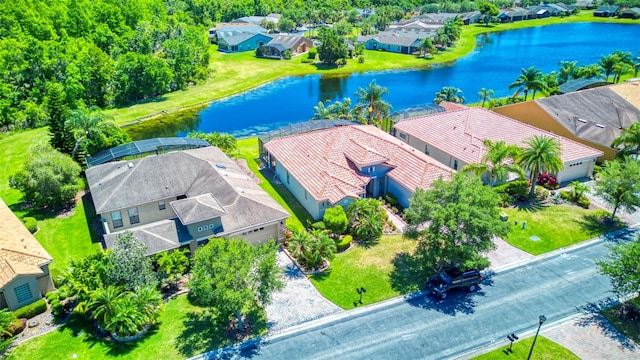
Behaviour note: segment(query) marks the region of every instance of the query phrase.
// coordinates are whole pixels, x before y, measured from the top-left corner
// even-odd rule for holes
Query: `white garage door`
[[[559,182],[564,183],[583,178],[590,176],[589,171],[593,160],[586,160],[578,162],[566,164],[563,170],[559,173],[557,178]]]

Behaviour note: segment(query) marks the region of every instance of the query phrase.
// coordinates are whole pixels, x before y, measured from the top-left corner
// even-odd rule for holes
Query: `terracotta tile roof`
[[[448,178],[452,170],[441,163],[377,128],[369,125],[350,125],[320,130],[293,135],[272,140],[265,144],[266,150],[280,162],[289,172],[307,191],[317,201],[329,201],[334,204],[346,197],[358,197],[365,192],[364,188],[370,180],[369,176],[357,170],[364,165],[383,164],[392,168],[386,175],[411,191],[421,188],[425,189],[430,187],[431,183],[441,177]]]
[[[0,200],[0,288],[3,287],[17,276],[22,275],[38,274],[42,273],[40,267],[51,262],[52,258],[42,246],[24,226],[2,200]]]
[[[482,108],[466,108],[409,119],[396,123],[395,128],[432,146],[441,150],[466,163],[479,162],[486,150],[482,144],[484,139],[489,139],[495,142],[502,140],[509,144],[521,146],[530,138],[535,135],[541,135],[553,137],[560,141],[562,153],[561,158],[564,163],[601,156],[602,152],[582,144]]]
[[[439,106],[443,107],[447,111],[452,111],[468,108],[464,105],[446,101],[441,102],[439,105]]]

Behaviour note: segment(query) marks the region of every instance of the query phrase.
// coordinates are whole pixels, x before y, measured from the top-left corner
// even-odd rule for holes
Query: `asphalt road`
[[[538,327],[538,315],[546,315],[547,321],[546,326],[580,312],[590,312],[615,302],[616,298],[610,292],[610,283],[608,278],[598,273],[594,260],[604,258],[608,251],[605,244],[617,241],[613,238],[593,242],[581,247],[537,259],[524,265],[487,275],[481,289],[473,293],[459,290],[440,302],[430,295],[375,308],[370,311],[359,312],[333,321],[310,326],[297,331],[265,338],[234,349],[225,349],[202,355],[201,359],[238,359],[242,358],[263,359],[447,359],[459,357],[476,349],[488,346],[504,339],[511,332],[522,335],[530,334]]]

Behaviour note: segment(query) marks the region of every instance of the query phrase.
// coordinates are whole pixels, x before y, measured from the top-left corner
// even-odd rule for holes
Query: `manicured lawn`
[[[345,309],[351,309],[355,307],[354,301],[360,299],[355,288],[364,287],[366,291],[362,298],[363,305],[374,303],[400,295],[418,291],[425,279],[425,274],[420,273],[420,266],[414,263],[413,255],[416,245],[414,240],[404,239],[400,234],[391,236],[383,236],[378,243],[369,247],[359,246],[338,254],[331,262],[329,270],[317,275],[309,277],[311,281],[324,297]]]
[[[7,359],[134,359],[182,359],[194,356],[203,352],[232,344],[225,334],[225,325],[213,322],[211,316],[204,309],[193,305],[188,301],[187,296],[183,295],[168,302],[165,306],[160,324],[153,329],[142,339],[132,344],[118,344],[99,338],[94,337],[91,325],[81,318],[72,318],[64,325],[50,333],[27,341],[10,352]],[[255,320],[254,337],[266,333],[266,314],[262,311],[256,311],[250,315]]]
[[[542,336],[538,336],[531,358],[536,360],[541,359],[560,359],[564,360],[581,359],[574,354],[574,353],[554,342]],[[509,345],[474,358],[472,360],[489,360],[526,359],[529,353],[533,341],[533,337],[525,339],[513,343],[512,352],[508,352]]]
[[[0,167],[0,196],[20,219],[25,216],[31,216],[37,218],[40,231],[34,235],[54,259],[50,269],[54,278],[70,265],[71,261],[85,256],[100,249],[96,235],[91,233],[89,222],[93,220],[95,214],[92,204],[86,197],[69,213],[57,216],[49,211],[40,211],[36,209],[26,209],[20,206],[22,195],[20,191],[10,188],[9,183],[10,177],[23,167],[23,163],[29,157],[29,147],[36,144],[45,143],[48,139],[48,132],[46,128],[40,128],[10,134],[0,139],[0,155],[4,166]]]
[[[635,321],[625,317],[620,313],[621,304],[614,306],[609,308],[602,311],[602,315],[621,333],[632,340],[636,343],[640,343],[640,322],[636,320]],[[640,297],[637,297],[631,300],[630,300],[635,306],[640,307]]]
[[[251,170],[261,181],[260,186],[264,190],[291,214],[285,225],[290,229],[294,231],[305,229],[307,220],[312,221],[311,217],[306,210],[290,192],[284,185],[272,183],[272,179],[267,179],[260,171],[258,167],[260,163],[259,157],[258,142],[258,138],[247,138],[238,140],[238,149],[235,157],[241,158],[246,160],[248,165]]]
[[[606,227],[598,221],[601,216],[609,214],[603,210],[595,209],[583,209],[578,207],[565,205],[545,205],[526,208],[508,208],[502,210],[509,215],[509,221],[512,226],[505,240],[512,245],[532,254],[537,255],[593,238],[614,230],[618,227]],[[522,229],[523,221],[526,221],[526,229]],[[536,237],[539,239],[534,241],[531,237]],[[516,220],[518,224],[514,225]]]

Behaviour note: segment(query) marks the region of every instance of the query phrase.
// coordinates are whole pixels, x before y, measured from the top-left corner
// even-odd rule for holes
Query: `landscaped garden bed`
[[[621,333],[632,340],[636,343],[640,343],[640,298],[635,298],[628,301],[609,308],[602,311],[602,315]]]

